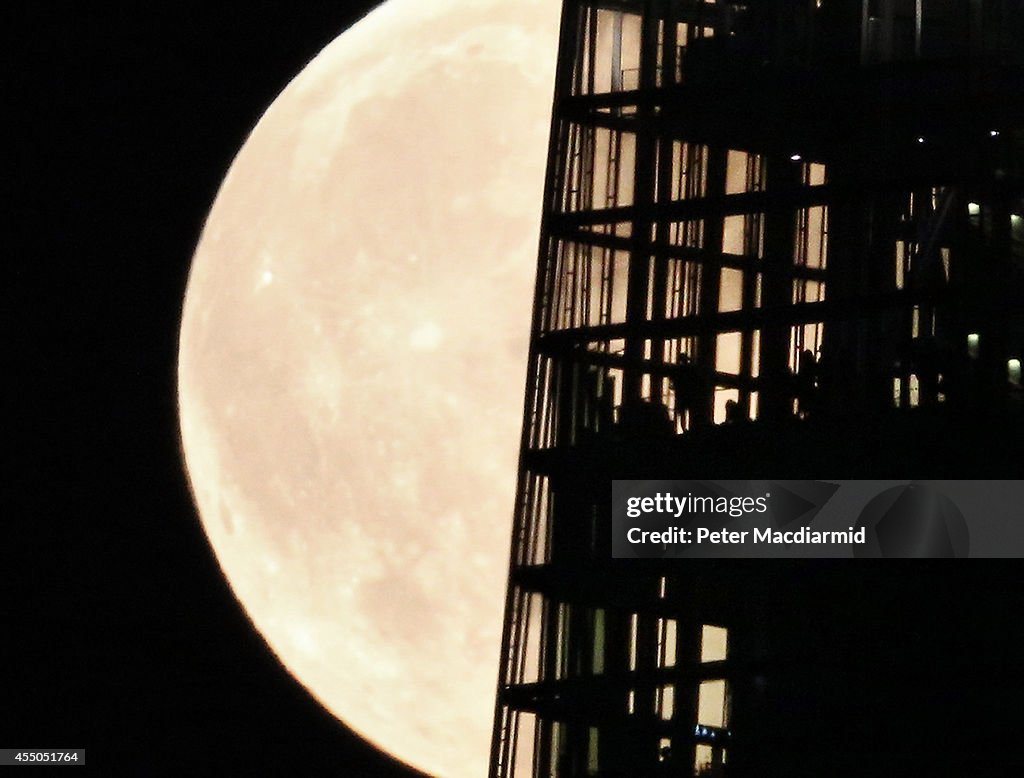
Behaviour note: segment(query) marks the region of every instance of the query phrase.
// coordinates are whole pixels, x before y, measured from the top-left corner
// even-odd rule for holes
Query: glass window
[[[724,661],[727,657],[727,647],[728,629],[721,627],[703,624],[701,646],[701,662]]]

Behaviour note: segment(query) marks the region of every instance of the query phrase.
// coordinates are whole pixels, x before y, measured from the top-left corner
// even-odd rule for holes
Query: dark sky
[[[7,658],[0,670],[0,748],[84,747],[98,775],[411,775],[351,735],[301,690],[254,633],[223,580],[197,521],[179,456],[175,395],[176,337],[189,261],[216,188],[249,130],[281,89],[319,50],[375,4],[371,2],[257,2],[240,3],[17,3],[2,12],[5,122],[14,125],[18,141],[8,145],[5,184],[13,189],[5,222],[4,360],[17,392],[3,436],[16,461],[5,476],[14,498],[5,500],[0,645]]]
[[[265,108],[304,64],[373,3],[318,2],[126,3],[37,2],[6,4],[0,14],[4,122],[18,140],[6,145],[2,303],[4,375],[14,390],[3,429],[7,463],[0,563],[0,748],[83,747],[101,775],[272,775],[411,776],[347,732],[297,686],[256,635],[222,579],[194,512],[180,458],[175,399],[176,338],[189,262],[207,210],[235,153]],[[963,662],[1001,685],[1000,705],[1020,687],[1019,648],[1024,628],[1013,615],[1022,602],[1018,562],[964,568],[902,567],[907,582],[944,581],[922,616],[891,606],[891,620],[928,647],[935,623],[987,624],[993,637],[979,662]],[[1001,733],[994,746],[1016,750],[1007,719],[991,720],[984,705],[965,709],[962,696],[951,703],[913,703],[908,709],[942,719],[947,709],[969,719],[979,709],[984,731]],[[926,657],[958,664],[972,644],[950,627],[940,633],[966,643],[964,650],[929,647]],[[881,603],[894,600],[889,589],[875,595]],[[950,621],[943,612],[978,614]]]

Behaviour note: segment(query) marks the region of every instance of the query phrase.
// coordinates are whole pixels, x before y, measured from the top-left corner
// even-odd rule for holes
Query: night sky
[[[319,51],[374,3],[320,2],[254,2],[186,4],[36,2],[3,7],[3,119],[18,139],[6,145],[3,269],[4,373],[14,390],[3,429],[7,459],[0,556],[0,743],[1,748],[84,748],[97,775],[277,775],[412,776],[345,730],[291,679],[249,624],[221,576],[191,501],[179,449],[175,369],[178,326],[191,255],[222,177],[255,122],[289,80]],[[869,596],[887,604],[910,583],[923,592],[925,578],[942,583],[918,598],[930,607],[910,620],[908,611],[888,605],[889,623],[904,626],[923,662],[938,678],[984,676],[1000,688],[967,707],[957,689],[940,682],[943,700],[904,699],[896,720],[881,709],[877,721],[889,726],[918,719],[921,731],[939,736],[939,723],[978,721],[979,760],[1002,766],[1022,755],[1004,710],[1024,681],[1018,655],[1024,636],[1019,562],[985,563],[949,571],[936,565],[908,565]],[[981,650],[969,641],[977,624],[987,625]]]
[[[411,775],[346,731],[294,682],[254,632],[221,576],[193,508],[179,452],[175,368],[178,325],[191,255],[222,177],[252,126],[284,86],[316,53],[375,4],[370,2],[256,3],[19,3],[2,11],[5,118],[19,140],[8,144],[5,183],[13,189],[5,221],[4,362],[16,388],[4,435],[15,462],[5,480],[15,499],[5,499],[0,645],[7,658],[0,673],[0,746],[7,748],[83,747],[97,775]]]

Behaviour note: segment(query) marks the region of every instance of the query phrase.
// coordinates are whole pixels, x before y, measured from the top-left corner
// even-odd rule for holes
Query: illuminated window
[[[824,269],[826,263],[828,224],[827,225],[828,213],[824,206],[816,206],[806,209],[805,223],[806,233],[805,238],[806,242],[804,258],[804,263],[807,267],[817,269]]]
[[[537,728],[535,715],[531,713],[518,712],[514,714],[517,719],[517,733],[513,772],[514,778],[527,778],[533,774],[532,765],[532,759],[535,743]]]
[[[729,150],[727,155],[726,194],[735,194],[742,193],[747,191],[747,167],[748,155],[745,151]]]
[[[713,764],[713,751],[711,745],[701,743],[696,745],[694,767],[694,775],[700,775],[705,774],[711,771]]]
[[[815,186],[824,184],[826,179],[826,169],[825,165],[818,163],[812,163],[809,165],[808,176],[808,181],[810,184]]]
[[[738,332],[718,333],[716,340],[716,369],[720,372],[735,375],[740,374],[742,333]]]
[[[755,330],[752,334],[752,339],[751,376],[758,377],[760,373],[760,330]],[[758,293],[760,289],[760,278],[758,278]]]
[[[728,725],[729,689],[727,679],[718,678],[700,681],[697,690],[697,710],[695,734],[700,740],[695,745],[694,775],[706,775],[717,774],[724,761],[725,753],[719,742],[722,736],[728,734],[722,732]],[[722,662],[728,658],[728,630],[722,627],[706,624],[702,625],[700,655],[700,663]]]
[[[658,758],[659,762],[667,762],[671,757],[671,740],[668,738],[661,738],[659,741],[659,747]]]
[[[556,624],[557,632],[555,677],[560,679],[568,677],[570,672],[569,630],[570,622],[570,606],[566,603],[559,603],[556,610],[557,615]]]
[[[658,689],[657,696],[657,708],[661,718],[666,721],[671,720],[674,714],[674,693],[675,687],[671,685],[666,685]]]
[[[981,206],[979,203],[971,202],[968,205],[968,215],[970,224],[976,227],[980,225],[981,219]]]
[[[592,672],[596,675],[602,674],[604,670],[605,640],[605,609],[597,608],[594,612],[594,635],[592,665]]]
[[[917,374],[911,374],[908,381],[909,403],[910,407],[917,407],[920,402],[920,383]]]
[[[726,254],[739,255],[743,255],[745,239],[744,230],[746,217],[742,215],[732,215],[724,217],[723,229],[722,252]]]
[[[968,356],[972,359],[977,359],[980,351],[980,336],[976,333],[972,333],[967,336],[967,342]]]
[[[675,667],[676,661],[677,623],[675,619],[659,619],[659,653],[658,662],[660,667]]]
[[[698,692],[697,726],[725,728],[727,719],[727,713],[726,682],[723,678],[701,682]]]
[[[1022,371],[1021,360],[1017,358],[1014,358],[1007,361],[1007,373],[1009,382],[1016,387],[1020,387],[1022,383]]]
[[[743,271],[732,268],[723,268],[721,272],[719,299],[719,312],[728,312],[741,310],[743,306]]]
[[[566,729],[557,721],[551,722],[550,735],[550,775],[561,775],[560,768],[565,757],[566,745]]]
[[[540,664],[539,660],[542,630],[542,622],[544,611],[544,596],[538,593],[532,593],[529,598],[527,605],[527,623],[525,653],[526,659],[523,680],[527,683],[533,683],[540,680]]]
[[[588,752],[587,775],[597,775],[599,768],[599,753],[598,742],[599,730],[594,727],[590,727],[588,731]]]
[[[701,662],[707,662],[724,661],[727,657],[728,629],[710,625],[703,625],[701,644]]]
[[[730,401],[734,403],[738,403],[740,398],[738,389],[719,386],[715,388],[714,401],[714,424],[722,424],[726,422],[728,418]]]
[[[630,14],[613,10],[599,9],[597,19],[597,33],[594,52],[594,92],[599,93],[637,88],[639,69],[641,34],[641,17],[636,14]]]
[[[634,613],[630,617],[629,657],[629,669],[634,672],[637,668],[637,650],[638,628],[638,614]]]

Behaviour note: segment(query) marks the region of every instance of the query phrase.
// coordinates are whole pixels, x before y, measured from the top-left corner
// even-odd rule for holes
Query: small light
[[[971,216],[976,216],[980,215],[981,208],[979,203],[973,202],[968,202],[968,214]]]
[[[790,156],[790,160],[796,162],[796,161],[800,161],[803,157],[799,154],[794,154]]]
[[[922,144],[926,141],[925,140],[924,137],[919,136],[917,139],[917,143]]]
[[[970,333],[967,337],[968,356],[972,359],[977,359],[979,355],[980,337],[978,333]]]
[[[998,130],[990,130],[990,137],[999,137],[1000,133]]]
[[[1017,358],[1013,358],[1007,361],[1007,374],[1009,382],[1015,386],[1020,387],[1022,380],[1022,371],[1021,360]]]

